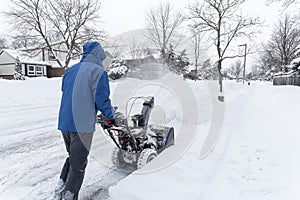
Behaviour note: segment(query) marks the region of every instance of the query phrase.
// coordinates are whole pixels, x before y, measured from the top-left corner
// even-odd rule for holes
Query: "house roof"
[[[11,58],[15,60],[17,58],[19,59],[21,63],[35,64],[46,65],[51,66],[51,64],[45,61],[39,60],[41,59],[36,56],[33,56],[26,52],[18,50],[6,49],[2,49],[2,52],[6,52]]]
[[[75,60],[71,59],[69,63],[68,68],[72,67],[73,65],[79,63],[81,59],[77,59]],[[61,67],[56,61],[52,66],[52,68],[61,68]]]
[[[294,64],[300,63],[300,57],[296,58],[293,60],[291,62],[292,66]]]
[[[274,76],[288,76],[293,74],[297,72],[298,71],[292,70],[291,71],[285,72],[279,72],[274,74]]]

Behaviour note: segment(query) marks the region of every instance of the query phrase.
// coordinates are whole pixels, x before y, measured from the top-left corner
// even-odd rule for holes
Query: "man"
[[[79,190],[82,184],[87,163],[87,159],[91,145],[93,134],[95,130],[96,114],[99,109],[109,120],[115,126],[114,113],[109,97],[110,93],[108,77],[102,65],[102,61],[105,59],[106,55],[101,45],[97,42],[88,42],[83,47],[83,56],[80,62],[65,71],[62,82],[62,96],[59,115],[58,129],[61,130],[67,151],[69,156],[66,160],[61,173],[59,182],[55,190],[55,199],[78,199]]]

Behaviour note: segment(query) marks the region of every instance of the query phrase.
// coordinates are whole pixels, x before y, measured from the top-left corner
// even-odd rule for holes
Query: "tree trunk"
[[[222,78],[221,67],[221,60],[218,61],[218,67],[217,65],[219,74],[219,80],[220,92],[223,92]]]

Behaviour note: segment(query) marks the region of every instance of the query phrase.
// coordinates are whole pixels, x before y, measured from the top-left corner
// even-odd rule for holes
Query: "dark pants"
[[[90,149],[93,137],[93,133],[82,133],[66,132],[62,132],[67,151],[69,156],[66,160],[61,173],[60,177],[65,183],[65,187],[64,191],[69,191],[73,193],[75,197],[74,199],[77,199],[83,180],[85,172],[85,169],[87,165],[87,159]]]

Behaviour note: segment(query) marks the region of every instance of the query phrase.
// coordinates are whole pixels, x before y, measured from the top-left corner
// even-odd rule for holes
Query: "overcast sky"
[[[141,28],[144,28],[144,23],[145,13],[149,8],[158,4],[161,0],[100,0],[101,4],[101,18],[103,23],[103,27],[109,34],[113,36],[123,32]],[[244,13],[250,13],[254,15],[259,15],[262,19],[266,21],[266,25],[273,25],[274,20],[278,20],[278,8],[280,7],[274,4],[270,6],[266,6],[264,0],[249,0],[245,5]],[[170,1],[176,9],[181,9],[185,8],[188,4],[194,2],[194,0],[172,0]],[[1,22],[0,33],[8,33],[5,23],[8,20],[1,14],[0,24]],[[2,11],[8,9],[11,0],[1,0],[1,5],[0,10]]]
[[[158,4],[161,0],[122,0],[124,1],[116,0],[102,0],[102,17],[104,29],[110,33],[111,35],[115,35],[123,32],[131,30],[145,27],[144,23],[145,13],[149,8]],[[266,21],[266,25],[272,27],[274,22],[278,19],[278,12],[281,8],[277,5],[273,4],[270,6],[266,6],[264,0],[249,0],[244,6],[244,13],[249,13],[252,15],[257,15]],[[188,6],[189,4],[194,2],[194,0],[172,0],[170,1],[176,9],[182,9]]]

